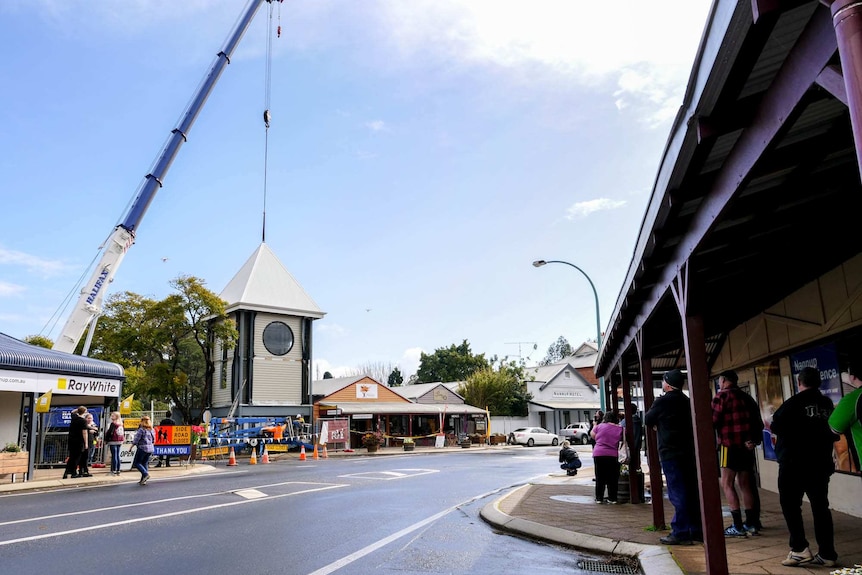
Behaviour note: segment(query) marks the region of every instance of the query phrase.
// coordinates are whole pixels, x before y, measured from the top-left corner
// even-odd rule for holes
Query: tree
[[[524,368],[514,362],[500,365],[496,370],[493,366],[488,366],[477,371],[469,376],[464,384],[458,388],[458,393],[464,397],[466,403],[479,407],[487,407],[491,415],[524,417],[528,414],[528,405],[531,395],[527,390]]]
[[[159,302],[128,291],[109,297],[94,336],[91,354],[95,357],[121,364],[126,370],[127,379],[124,392],[134,393],[141,400],[165,401],[175,406],[186,422],[192,421],[208,404],[215,368],[212,352],[217,344],[229,349],[235,345],[238,335],[233,323],[224,313],[226,303],[204,287],[204,282],[195,277],[181,276],[169,283],[177,291]]]
[[[387,382],[388,387],[393,387],[402,386],[404,379],[398,367],[395,367],[389,375]]]
[[[331,372],[327,371],[325,371],[323,375],[323,378],[324,380],[329,379],[333,379],[333,376]]]
[[[25,337],[23,341],[29,344],[49,349],[53,349],[53,341],[48,338],[44,336],[38,335],[32,335]]]
[[[544,366],[552,364],[560,361],[566,357],[573,355],[573,348],[562,334],[554,343],[549,346],[546,356],[538,365]]]
[[[387,381],[390,375],[396,367],[395,365],[390,362],[373,362],[369,361],[349,371],[348,376],[362,376],[366,375],[371,377],[377,381],[382,383]]]
[[[459,346],[453,344],[448,348],[439,348],[432,354],[421,353],[419,368],[416,373],[419,382],[449,382],[466,380],[469,376],[479,370],[489,366],[489,362],[485,359],[484,354],[474,355],[466,338]]]

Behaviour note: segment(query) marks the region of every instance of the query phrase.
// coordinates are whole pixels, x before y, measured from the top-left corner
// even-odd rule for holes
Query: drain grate
[[[577,567],[582,570],[594,572],[615,574],[636,575],[640,573],[638,566],[632,565],[630,561],[621,561],[617,559],[613,559],[609,561],[581,560],[577,560]]]

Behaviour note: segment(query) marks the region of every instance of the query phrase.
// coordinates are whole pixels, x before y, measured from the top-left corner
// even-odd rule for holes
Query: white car
[[[530,447],[537,445],[548,445],[557,446],[559,443],[559,437],[555,434],[551,433],[546,429],[538,427],[526,427],[516,429],[509,434],[509,443],[523,445]]]

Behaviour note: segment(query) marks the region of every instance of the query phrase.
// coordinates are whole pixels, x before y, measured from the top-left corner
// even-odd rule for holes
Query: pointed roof
[[[226,311],[230,312],[241,309],[280,313],[319,319],[325,315],[265,243],[262,243],[246,262],[221,293],[220,297],[228,303]]]

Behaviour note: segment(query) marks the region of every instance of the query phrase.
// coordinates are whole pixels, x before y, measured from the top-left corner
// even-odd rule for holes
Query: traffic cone
[[[257,465],[256,449],[253,448],[251,454],[250,460],[249,461],[249,465]]]
[[[322,458],[328,458],[328,456],[327,447],[325,443],[323,446]]]
[[[270,462],[267,449],[266,450],[266,446],[264,446],[264,449],[261,461],[262,464],[269,464]]]
[[[319,456],[317,444],[314,444],[313,453],[313,458],[314,460],[318,460],[319,458]]]
[[[232,445],[230,448],[229,456],[229,460],[227,464],[227,466],[237,466],[237,463],[234,448]]]
[[[305,444],[301,445],[301,449],[299,459],[301,461],[306,461],[306,459],[307,459],[304,445]]]

